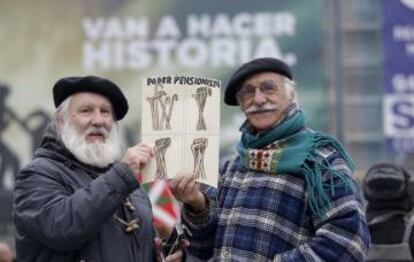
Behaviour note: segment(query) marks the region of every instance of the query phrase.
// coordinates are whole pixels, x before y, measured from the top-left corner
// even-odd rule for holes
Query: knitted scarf
[[[329,145],[334,147],[344,159],[347,165],[353,170],[354,168],[353,162],[341,143],[332,137],[320,132],[315,132],[305,128],[305,116],[301,109],[295,109],[291,114],[285,117],[283,121],[277,124],[265,132],[255,133],[244,127],[241,139],[237,146],[237,150],[241,157],[242,164],[248,169],[257,171],[270,173],[274,175],[290,173],[302,175],[305,181],[308,195],[308,204],[314,214],[321,215],[321,210],[329,204],[329,199],[324,190],[326,187],[330,188],[332,195],[335,195],[335,188],[339,183],[343,182],[347,190],[350,185],[349,177],[341,172],[332,169],[327,161],[316,155],[315,151],[316,147]],[[322,176],[325,172],[329,172],[329,183],[323,183]],[[339,178],[338,182],[334,183],[334,177]]]

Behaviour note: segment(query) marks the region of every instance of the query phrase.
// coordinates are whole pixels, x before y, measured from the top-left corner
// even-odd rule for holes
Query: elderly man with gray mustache
[[[333,137],[306,127],[304,111],[297,104],[296,87],[291,70],[284,62],[273,58],[259,58],[242,65],[232,76],[226,88],[224,100],[226,104],[233,106],[239,105],[245,114],[246,120],[241,129],[241,138],[237,146],[238,154],[226,161],[221,168],[217,190],[202,190],[191,174],[181,174],[171,180],[169,185],[177,199],[183,202],[182,219],[193,235],[188,237],[191,243],[189,251],[201,259],[219,261],[364,261],[369,245],[369,235],[361,201],[359,189],[353,176],[353,162],[343,146]]]

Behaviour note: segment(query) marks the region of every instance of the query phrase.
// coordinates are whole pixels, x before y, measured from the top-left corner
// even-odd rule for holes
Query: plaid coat
[[[221,169],[219,185],[216,192],[212,187],[203,192],[208,196],[208,209],[202,214],[193,214],[189,208],[183,207],[182,216],[184,222],[192,232],[190,252],[202,259],[210,259],[214,261],[363,261],[366,255],[370,240],[359,191],[352,172],[345,163],[341,155],[333,147],[316,148],[317,156],[328,161],[333,169],[342,171],[351,178],[351,187],[337,186],[334,193],[328,188],[326,192],[330,200],[329,205],[323,209],[321,216],[313,214],[307,206],[307,195],[305,179],[299,174],[272,174],[247,170],[240,162],[239,157],[225,163]],[[326,182],[329,178],[326,173],[321,178]]]

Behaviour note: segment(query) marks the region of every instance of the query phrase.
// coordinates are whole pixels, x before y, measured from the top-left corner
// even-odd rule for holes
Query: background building
[[[385,140],[382,117],[383,74],[382,75],[383,61],[381,35],[381,8],[380,1],[370,0],[359,1],[353,0],[349,1],[324,1],[326,9],[324,17],[328,20],[324,23],[325,41],[325,60],[326,86],[330,95],[328,112],[330,116],[329,127],[347,146],[357,164],[359,171],[362,172],[375,162],[381,159],[395,159],[395,155],[388,151]]]

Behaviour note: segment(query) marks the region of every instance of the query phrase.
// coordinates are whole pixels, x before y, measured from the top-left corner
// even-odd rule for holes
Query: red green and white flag
[[[174,226],[178,219],[180,212],[179,204],[172,194],[165,180],[159,180],[144,185],[147,191],[147,193],[151,201],[153,212],[154,223],[157,228],[166,226],[170,228]]]

